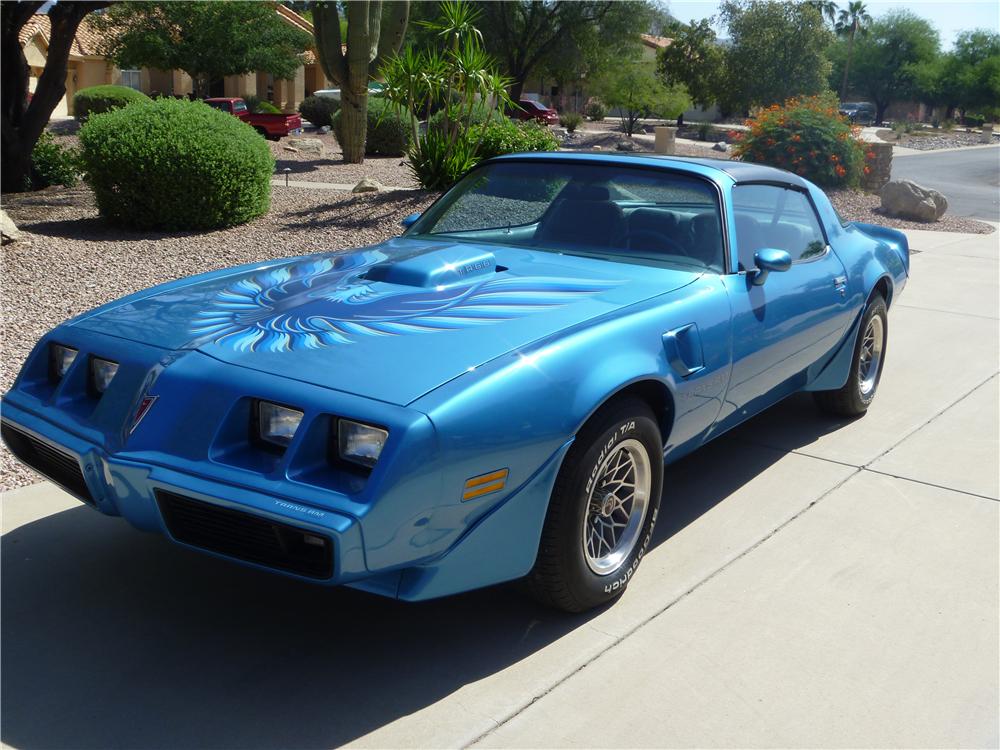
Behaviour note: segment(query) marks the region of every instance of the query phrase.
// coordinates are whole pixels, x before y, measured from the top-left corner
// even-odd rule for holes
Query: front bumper
[[[261,568],[327,584],[345,583],[368,575],[359,521],[347,515],[310,506],[291,498],[277,496],[162,467],[134,462],[110,455],[101,448],[5,401],[2,420],[4,441],[18,458],[87,504],[108,515],[121,515],[138,529],[162,533],[179,544]],[[77,474],[73,474],[73,461],[77,461]]]

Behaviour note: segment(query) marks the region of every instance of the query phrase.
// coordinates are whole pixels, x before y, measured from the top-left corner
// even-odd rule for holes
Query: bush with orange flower
[[[852,186],[857,184],[865,167],[865,149],[847,120],[838,113],[835,99],[824,95],[790,99],[783,106],[776,104],[759,112],[756,116],[746,121],[749,130],[738,134],[733,151],[734,158],[773,166],[793,172],[819,185],[833,187]]]

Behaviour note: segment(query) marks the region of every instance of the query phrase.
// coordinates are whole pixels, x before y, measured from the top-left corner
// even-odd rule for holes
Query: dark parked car
[[[866,102],[848,102],[840,104],[839,113],[847,117],[852,123],[860,125],[869,125],[874,123],[875,119],[875,108],[873,104]]]
[[[540,122],[547,125],[558,124],[559,120],[559,116],[557,110],[547,107],[540,102],[533,100],[523,99],[518,102],[517,107],[512,111],[511,116],[517,119],[526,121],[533,120]]]

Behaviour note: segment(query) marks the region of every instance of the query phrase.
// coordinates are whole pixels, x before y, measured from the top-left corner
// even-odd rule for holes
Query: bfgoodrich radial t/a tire
[[[568,611],[577,612],[599,606],[621,595],[641,561],[651,537],[659,507],[663,472],[661,435],[653,413],[643,401],[625,397],[602,408],[580,431],[562,466],[549,505],[536,564],[528,579],[529,589],[541,602]]]
[[[856,417],[865,414],[876,394],[885,360],[888,332],[886,303],[882,297],[876,294],[869,303],[861,322],[848,379],[842,388],[832,391],[821,391],[814,394],[817,404],[825,411],[839,416]]]

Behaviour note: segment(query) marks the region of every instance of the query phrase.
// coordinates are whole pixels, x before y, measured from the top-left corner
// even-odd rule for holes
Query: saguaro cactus
[[[346,162],[361,163],[364,157],[367,122],[368,84],[386,57],[395,53],[401,45],[409,15],[409,0],[353,0],[345,4],[347,26],[346,53],[343,47],[338,2],[318,2],[313,11],[313,18],[317,55],[326,76],[341,88],[341,130],[343,141],[340,145]]]

